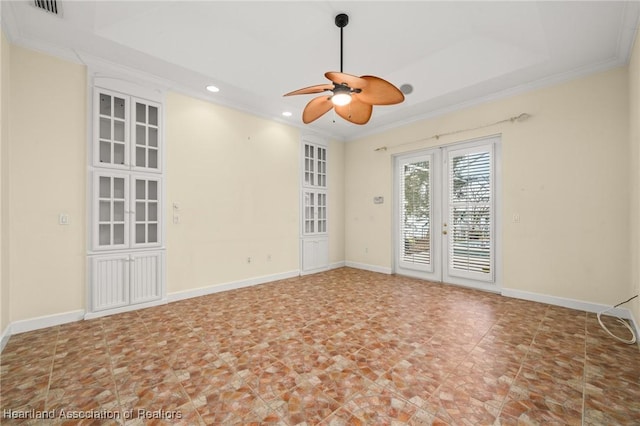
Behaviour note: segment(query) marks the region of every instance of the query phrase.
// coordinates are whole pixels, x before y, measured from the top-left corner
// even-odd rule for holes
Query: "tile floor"
[[[620,343],[605,334],[593,314],[406,278],[344,268],[324,273],[182,301],[158,307],[40,330],[12,336],[1,356],[1,424],[277,424],[288,425],[453,424],[465,425],[560,424],[589,425],[640,424],[640,347]],[[55,417],[47,422],[32,418],[37,415]],[[33,416],[28,420],[12,418],[22,415]]]

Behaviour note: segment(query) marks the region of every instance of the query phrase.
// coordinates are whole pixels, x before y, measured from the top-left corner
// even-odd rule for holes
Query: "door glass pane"
[[[111,138],[111,120],[107,118],[102,117],[100,118],[99,131],[99,137],[102,139],[106,139],[110,140]]]
[[[148,131],[148,145],[153,147],[157,147],[158,145],[158,130],[155,128],[149,128]]]
[[[100,176],[99,181],[99,194],[100,198],[110,198],[111,196],[111,181],[109,177]]]
[[[109,245],[111,241],[110,234],[110,225],[106,224],[101,224],[103,225],[99,225],[99,245],[103,246],[105,245]]]
[[[136,149],[136,166],[141,167],[145,167],[145,155],[146,151],[144,148],[138,147]]]
[[[157,224],[149,224],[148,227],[148,242],[151,243],[158,242]]]
[[[401,260],[411,264],[420,264],[427,265],[431,263],[431,210],[430,161],[420,161],[403,165],[401,172],[401,180],[400,233],[401,243],[399,248]]]
[[[121,98],[115,96],[114,101],[114,117],[122,119],[126,118],[125,117],[125,100]]]
[[[140,123],[145,123],[146,121],[146,107],[145,105],[140,103],[136,103],[136,121]]]
[[[145,221],[146,217],[146,207],[144,202],[136,202],[136,204],[135,217],[137,222],[141,222]]]
[[[111,96],[105,94],[101,94],[100,96],[99,109],[101,115],[111,116]]]
[[[99,161],[103,163],[110,163],[111,161],[111,143],[110,143],[106,141],[100,141],[99,147],[100,145]]]
[[[492,226],[491,197],[492,193],[491,170],[491,154],[488,150],[460,155],[450,155],[449,191],[450,195],[449,208],[450,237],[449,242],[449,267],[454,270],[487,274],[491,273],[492,233]]]
[[[145,224],[136,224],[135,229],[135,239],[136,243],[140,244],[146,242],[145,237]]]
[[[125,162],[125,145],[123,144],[118,143],[114,143],[114,164],[124,164]]]
[[[124,142],[125,138],[125,132],[124,121],[115,120],[114,123],[114,140],[122,142]]]
[[[146,145],[146,127],[141,125],[136,125],[136,144],[139,145]]]
[[[149,149],[148,152],[149,157],[148,159],[149,163],[147,167],[157,169],[158,167],[158,151],[154,149]]]
[[[157,203],[149,203],[147,207],[148,211],[148,215],[147,220],[150,221],[156,221],[158,220],[157,209]]]
[[[113,179],[114,187],[114,198],[119,199],[124,199],[125,197],[125,179],[123,178],[115,178]]]
[[[110,221],[111,215],[110,216],[110,211],[111,205],[109,201],[100,201],[99,204],[99,221],[103,222]]]
[[[145,183],[146,183],[144,180],[136,179],[136,199],[139,200],[145,200],[146,198],[146,190],[145,192],[146,187]]]
[[[156,181],[152,180],[148,181],[148,195],[147,199],[150,200],[157,200],[158,198],[157,188],[158,184]]]
[[[149,106],[148,110],[149,116],[148,123],[152,125],[158,125],[158,108],[153,106]]]
[[[113,229],[114,234],[113,236],[114,244],[124,244],[124,235],[125,237],[124,228],[124,224],[114,224]]]
[[[114,201],[113,206],[113,215],[114,221],[119,222],[124,222],[125,220],[125,205],[124,201]]]

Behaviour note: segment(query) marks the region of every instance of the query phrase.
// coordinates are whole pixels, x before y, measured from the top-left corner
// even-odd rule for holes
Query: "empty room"
[[[0,424],[56,424],[501,425],[640,425],[640,1],[439,2],[433,1],[185,1],[15,0],[0,3]]]

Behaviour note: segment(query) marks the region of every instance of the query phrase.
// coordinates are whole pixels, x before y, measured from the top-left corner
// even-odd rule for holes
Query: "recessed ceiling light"
[[[286,111],[281,114],[286,117],[291,117],[292,115],[292,113],[288,111]]]
[[[215,93],[219,92],[220,89],[217,87],[213,85],[208,85],[207,87],[206,85],[206,90],[210,91],[211,92]]]

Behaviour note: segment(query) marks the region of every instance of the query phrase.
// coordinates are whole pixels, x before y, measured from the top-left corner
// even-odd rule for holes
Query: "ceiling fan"
[[[326,72],[324,76],[332,82],[308,87],[293,91],[283,96],[332,92],[312,99],[306,106],[303,112],[303,122],[307,124],[314,121],[333,108],[339,116],[350,122],[362,125],[368,122],[372,113],[373,105],[390,105],[399,103],[404,100],[404,95],[397,87],[382,78],[366,75],[360,77],[342,72],[343,68],[343,29],[349,22],[349,16],[341,12],[335,18],[335,25],[340,28],[340,72]]]

